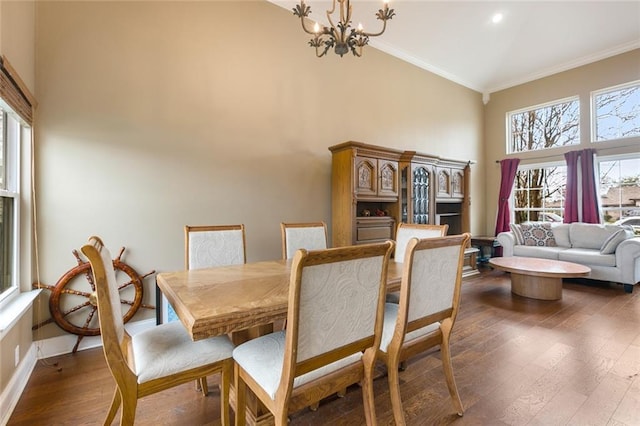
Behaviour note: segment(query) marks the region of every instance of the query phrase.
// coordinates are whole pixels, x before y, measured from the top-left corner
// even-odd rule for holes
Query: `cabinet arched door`
[[[379,159],[378,164],[379,183],[378,190],[378,196],[383,197],[398,197],[398,162]]]
[[[411,219],[412,223],[421,224],[426,224],[430,223],[429,212],[430,214],[430,202],[431,168],[426,166],[416,165],[411,168]]]

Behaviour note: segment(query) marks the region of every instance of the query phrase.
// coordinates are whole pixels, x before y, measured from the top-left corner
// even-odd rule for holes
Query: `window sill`
[[[6,304],[0,312],[0,340],[4,337],[13,326],[32,305],[33,301],[41,291],[39,288],[28,292],[21,293]]]

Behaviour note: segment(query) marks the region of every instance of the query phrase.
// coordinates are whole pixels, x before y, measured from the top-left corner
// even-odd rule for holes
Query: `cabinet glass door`
[[[409,167],[404,167],[401,171],[400,199],[400,211],[401,219],[400,219],[402,223],[408,223],[408,195],[409,197],[407,186],[408,188],[408,179]]]
[[[420,224],[429,224],[429,193],[430,179],[429,171],[423,167],[418,167],[413,170],[412,177],[413,203],[413,223]]]

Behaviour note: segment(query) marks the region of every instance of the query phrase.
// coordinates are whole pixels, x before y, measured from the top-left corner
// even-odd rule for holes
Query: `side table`
[[[478,262],[483,263],[488,262],[491,257],[494,257],[495,248],[500,246],[500,244],[495,236],[471,236],[471,247],[478,247],[480,251],[480,255],[478,257]],[[488,252],[484,251],[488,247]]]

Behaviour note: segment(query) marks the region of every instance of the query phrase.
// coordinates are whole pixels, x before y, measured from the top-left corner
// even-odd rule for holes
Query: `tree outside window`
[[[570,145],[576,145],[580,143],[579,134],[580,117],[579,112],[579,101],[577,97],[555,103],[531,108],[527,110],[514,112],[508,114],[510,134],[508,152],[513,153],[546,149]]]
[[[632,83],[592,93],[593,111],[593,141],[598,142],[640,136],[640,82],[634,82]]]

